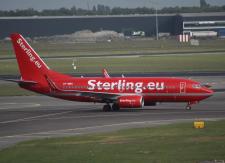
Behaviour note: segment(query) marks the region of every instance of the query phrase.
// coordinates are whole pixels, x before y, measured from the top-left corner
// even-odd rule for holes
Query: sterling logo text
[[[135,93],[142,93],[144,89],[145,90],[153,90],[151,91],[158,90],[163,90],[165,89],[165,85],[164,82],[150,82],[145,85],[144,84],[143,82],[128,82],[125,80],[120,80],[113,82],[103,82],[95,80],[89,80],[88,83],[88,89],[91,90],[96,90],[94,89],[101,90],[113,90],[118,89],[119,91],[130,90],[134,90]]]
[[[17,42],[22,49],[27,55],[30,59],[30,61],[34,63],[36,67],[40,69],[42,66],[39,61],[37,61],[35,57],[33,55],[30,49],[27,48],[24,44],[22,40],[23,39],[18,39]]]

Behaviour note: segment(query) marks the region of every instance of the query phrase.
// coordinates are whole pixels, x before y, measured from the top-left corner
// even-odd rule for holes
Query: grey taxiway
[[[225,92],[215,93],[214,96],[194,106],[192,110],[185,110],[185,103],[165,103],[152,107],[146,107],[143,109],[126,109],[115,112],[101,112],[102,104],[71,102],[59,100],[44,96],[36,96],[6,97],[0,97],[0,149],[7,147],[21,141],[39,138],[69,136],[85,134],[90,133],[105,132],[128,128],[142,127],[155,125],[198,120],[216,120],[225,118]]]

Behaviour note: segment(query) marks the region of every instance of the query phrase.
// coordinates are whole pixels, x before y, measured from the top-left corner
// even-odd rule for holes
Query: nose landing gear
[[[191,110],[193,108],[191,106],[187,105],[186,108],[186,110]]]
[[[192,101],[188,102],[188,103],[186,107],[186,110],[191,110],[192,109],[192,105],[195,104],[199,103],[197,102],[199,101]]]

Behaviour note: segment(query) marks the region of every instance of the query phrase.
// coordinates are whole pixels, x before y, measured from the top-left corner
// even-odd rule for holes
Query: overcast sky
[[[98,4],[102,4],[107,5],[111,7],[127,7],[131,8],[136,7],[142,7],[144,6],[149,7],[153,7],[157,5],[158,9],[159,8],[167,6],[199,6],[199,0],[0,0],[0,10],[7,10],[22,9],[33,8],[37,10],[48,9],[52,9],[64,7],[69,8],[73,6],[75,6],[79,8],[87,8],[89,2],[90,9],[94,5]],[[212,5],[225,5],[225,0],[205,0]]]

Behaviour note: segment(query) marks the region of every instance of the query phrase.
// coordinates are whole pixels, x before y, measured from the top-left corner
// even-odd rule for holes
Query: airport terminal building
[[[85,30],[90,30],[94,32],[104,30],[112,30],[129,36],[132,31],[144,31],[146,34],[146,36],[155,36],[156,32],[156,14],[150,15],[130,15],[108,16],[60,16],[40,17],[36,16],[32,17],[0,17],[0,39],[5,39],[3,38],[9,37],[10,33],[14,32],[18,32],[26,36],[32,37],[45,36],[49,36],[66,34],[70,34],[78,31]],[[158,29],[159,33],[167,33],[171,35],[187,34],[196,34],[196,31],[214,31],[222,35],[225,35],[225,12],[220,12],[216,13],[202,13],[180,14],[157,14],[158,22]]]

